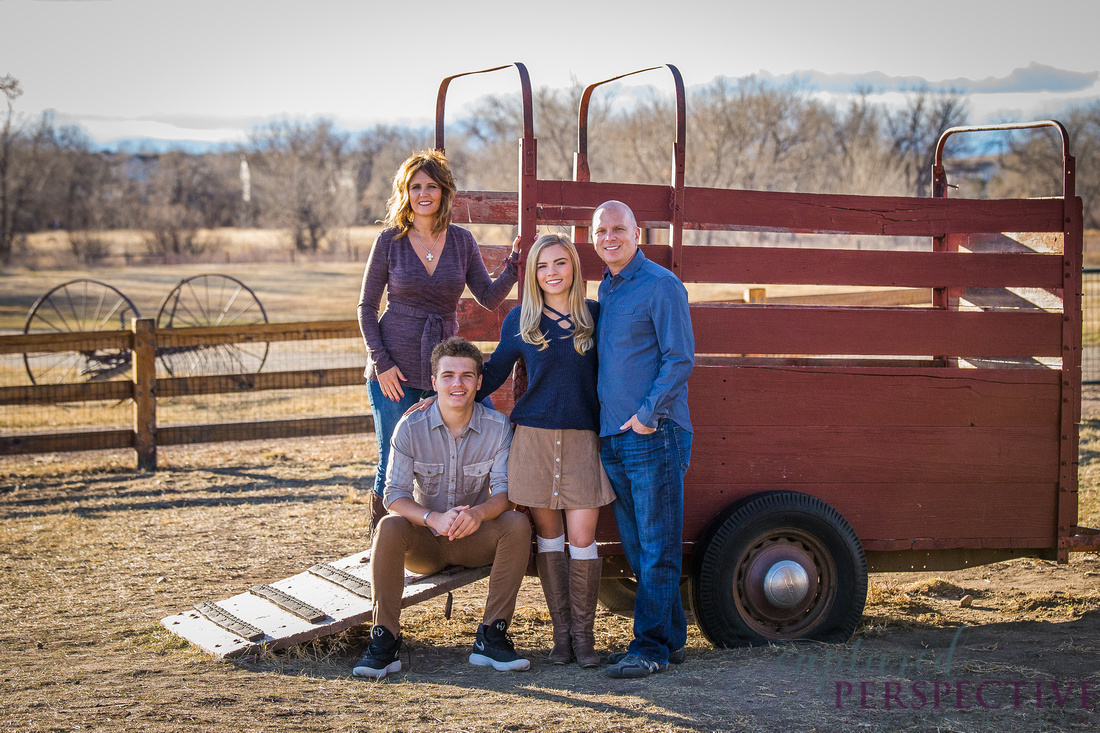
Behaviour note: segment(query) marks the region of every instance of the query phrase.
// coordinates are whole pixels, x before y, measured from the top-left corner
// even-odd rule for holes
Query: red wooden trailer
[[[685,187],[686,98],[680,73],[669,66],[677,100],[671,181],[667,186],[592,182],[588,168],[587,109],[596,83],[583,92],[573,181],[539,179],[528,71],[518,63],[484,71],[513,68],[519,73],[523,108],[517,192],[461,191],[454,208],[457,223],[518,224],[524,247],[533,243],[538,226],[573,226],[586,280],[599,280],[604,267],[587,241],[592,211],[609,198],[629,203],[646,231],[666,230],[668,244],[642,244],[646,256],[668,268],[688,283],[730,283],[927,289],[927,305],[886,307],[749,303],[692,303],[697,363],[689,386],[695,446],[685,484],[684,546],[687,594],[698,625],[709,640],[723,646],[795,639],[842,641],[850,636],[863,612],[868,571],[945,570],[1024,556],[1066,561],[1068,551],[1100,548],[1100,533],[1077,525],[1078,426],[1080,409],[1082,208],[1074,192],[1074,164],[1065,130],[1053,121],[1023,125],[1055,127],[1063,143],[1064,196],[1050,199],[951,200],[941,156],[946,138],[979,128],[956,128],[945,133],[936,152],[933,198],[839,195]],[[685,230],[814,234],[814,247],[683,244]],[[604,513],[598,538],[608,561],[604,600],[629,595],[629,570],[622,560],[611,512]],[[510,305],[486,321],[476,307],[463,308],[465,333],[484,340]],[[900,249],[853,249],[846,241],[909,236],[921,244]],[[436,147],[444,149],[444,110],[448,86],[462,74],[443,80],[437,100]]]

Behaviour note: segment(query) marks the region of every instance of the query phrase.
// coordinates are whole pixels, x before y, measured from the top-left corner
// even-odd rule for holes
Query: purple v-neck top
[[[415,389],[431,389],[430,354],[436,344],[458,333],[456,312],[464,287],[468,285],[478,303],[489,309],[500,306],[517,280],[517,265],[510,263],[495,281],[489,275],[474,237],[468,230],[450,224],[434,273],[430,276],[407,236],[395,237],[396,231],[389,228],[378,235],[365,268],[358,308],[358,317],[368,356],[364,377],[377,382],[377,375],[397,365],[407,380],[402,386]],[[380,317],[378,312],[383,292],[388,288],[387,308]]]

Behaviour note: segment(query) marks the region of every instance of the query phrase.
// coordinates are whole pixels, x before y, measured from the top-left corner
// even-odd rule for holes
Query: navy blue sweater
[[[484,365],[484,380],[477,396],[479,400],[495,391],[507,380],[518,358],[524,358],[528,380],[527,390],[516,402],[510,417],[512,423],[537,428],[599,430],[599,401],[596,385],[598,363],[594,344],[584,355],[578,354],[574,346],[572,331],[564,329],[544,313],[540,325],[549,345],[542,352],[535,346],[524,341],[519,334],[521,306],[515,306],[504,319],[498,346]],[[599,305],[595,300],[585,300],[594,322],[599,318]]]

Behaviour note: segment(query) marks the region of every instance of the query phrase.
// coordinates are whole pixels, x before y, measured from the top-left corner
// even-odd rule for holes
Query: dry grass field
[[[311,645],[234,661],[217,661],[163,630],[157,621],[201,601],[227,598],[256,583],[281,579],[316,563],[360,551],[375,453],[367,436],[161,449],[161,472],[135,473],[128,453],[56,454],[0,460],[0,688],[0,730],[5,731],[516,731],[793,731],[986,731],[1097,730],[1100,698],[1100,556],[1074,553],[1068,566],[1025,559],[950,573],[874,575],[863,623],[848,645],[715,650],[691,626],[688,663],[643,681],[611,681],[595,671],[548,666],[549,622],[536,581],[526,580],[513,630],[516,645],[535,660],[528,673],[498,673],[465,663],[485,591],[484,582],[457,591],[453,617],[444,619],[442,598],[406,610],[404,671],[376,684],[349,676],[365,633],[362,628]],[[1100,525],[1100,389],[1086,394],[1082,449],[1082,523]],[[627,620],[601,611],[597,619],[598,647],[605,653],[621,648],[630,637]]]
[[[326,248],[314,255],[295,253],[285,233],[273,230],[249,229],[199,230],[198,240],[211,242],[207,251],[195,257],[181,257],[166,265],[148,257],[143,246],[144,233],[130,230],[88,233],[103,242],[106,257],[91,263],[80,262],[72,255],[67,232],[46,232],[31,235],[10,269],[0,270],[0,332],[21,331],[28,312],[37,298],[55,286],[76,278],[91,278],[110,284],[131,299],[144,317],[155,317],[161,301],[182,278],[214,272],[238,278],[254,291],[272,321],[353,319],[363,271],[372,243],[381,227],[369,226],[337,231]],[[481,243],[502,245],[511,243],[510,227],[471,227]]]

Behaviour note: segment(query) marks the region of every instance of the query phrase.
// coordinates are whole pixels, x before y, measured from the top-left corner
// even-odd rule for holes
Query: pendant
[[[434,257],[433,257],[432,253],[428,252],[430,253],[426,253],[426,260],[429,262],[433,261]]]

